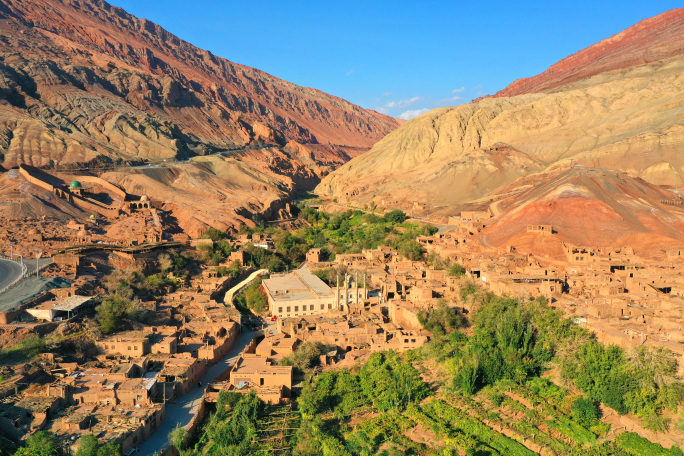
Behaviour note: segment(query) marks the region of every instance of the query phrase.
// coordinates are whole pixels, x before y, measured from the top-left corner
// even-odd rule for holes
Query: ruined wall
[[[30,168],[22,164],[19,169],[20,174],[28,181],[33,184],[37,186],[47,190],[53,192],[55,187],[47,182],[41,179],[40,176],[41,172],[36,168]]]

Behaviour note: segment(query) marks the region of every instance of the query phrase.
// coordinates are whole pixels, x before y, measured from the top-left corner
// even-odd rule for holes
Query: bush
[[[205,232],[201,237],[201,238],[206,239],[211,239],[216,242],[227,237],[226,233],[218,229],[211,227],[205,231]]]
[[[55,437],[53,433],[49,431],[40,431],[26,438],[26,447],[21,447],[15,454],[15,456],[56,456],[59,454],[55,440]]]
[[[581,425],[587,428],[591,427],[601,416],[598,406],[595,402],[583,397],[579,397],[573,402],[571,409],[574,420]]]
[[[320,365],[320,356],[326,354],[330,349],[329,347],[319,342],[305,342],[298,347],[291,355],[281,360],[281,364],[293,366],[298,375],[311,372],[313,368]]]
[[[465,322],[464,318],[460,315],[457,308],[449,307],[445,300],[439,300],[437,307],[428,312],[424,310],[419,311],[418,318],[424,329],[434,334],[440,335],[443,334],[449,334],[460,327],[464,326]]]
[[[189,434],[187,430],[179,424],[178,422],[176,426],[169,434],[169,443],[174,447],[180,452],[185,448],[189,438]]]
[[[100,330],[105,334],[110,334],[119,331],[126,314],[126,309],[129,304],[128,301],[117,295],[111,295],[98,306],[96,308]]]
[[[448,273],[452,276],[461,276],[465,275],[466,270],[461,265],[457,263],[453,263],[450,268]]]
[[[404,222],[407,218],[406,214],[403,211],[399,210],[394,210],[390,212],[389,212],[383,216],[383,218],[386,222],[395,224],[399,224]]]

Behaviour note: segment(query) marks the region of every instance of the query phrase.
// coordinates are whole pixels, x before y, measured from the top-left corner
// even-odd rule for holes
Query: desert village
[[[220,391],[254,392],[265,401],[274,404],[292,400],[298,387],[292,367],[278,364],[305,342],[322,342],[330,351],[321,357],[321,369],[350,367],[374,351],[391,350],[401,351],[421,347],[432,338],[421,326],[417,313],[436,307],[443,300],[467,314],[474,303],[461,299],[462,278],[428,266],[425,261],[408,261],[388,246],[352,254],[341,254],[327,262],[320,249],[310,249],[301,268],[282,274],[272,274],[260,285],[269,305],[265,328],[251,328],[232,302],[234,296],[263,274],[246,266],[244,247],[249,243],[266,249],[273,248],[266,235],[240,236],[231,241],[235,250],[226,262],[241,261],[241,277],[235,281],[217,274],[217,266],[207,267],[187,284],[159,299],[140,303],[154,314],[154,324],[100,338],[87,363],[66,362],[57,354],[44,354],[39,365],[27,364],[5,372],[0,392],[0,431],[4,437],[16,441],[44,428],[56,433],[65,448],[75,445],[79,436],[91,432],[101,440],[119,442],[124,452],[135,449],[157,429],[164,420],[166,404],[199,387],[205,392],[192,426],[197,425]],[[599,340],[620,345],[659,344],[683,355],[684,251],[666,251],[666,262],[638,258],[629,247],[608,250],[567,244],[565,262],[518,252],[514,245],[501,252],[481,246],[475,236],[492,220],[490,211],[471,211],[449,218],[450,229],[417,239],[428,254],[462,265],[466,275],[490,292],[523,298],[544,296],[550,303],[597,333]],[[194,249],[213,240],[194,239],[167,227],[159,202],[145,195],[132,196],[102,179],[84,176],[69,182],[23,164],[19,171],[25,180],[93,215],[81,220],[0,220],[0,245],[6,257],[22,256],[21,263],[38,255],[50,259],[37,274],[68,279],[70,286],[47,290],[16,306],[0,308],[1,329],[67,333],[81,321],[102,298],[101,280],[108,269],[141,270],[156,262],[160,253],[168,249]],[[228,369],[207,385],[199,382],[209,367],[226,358],[235,348],[240,350]],[[313,273],[317,270],[342,267],[348,271],[329,286]],[[553,225],[529,225],[527,231],[539,237],[556,235]],[[245,347],[236,344],[247,335]]]

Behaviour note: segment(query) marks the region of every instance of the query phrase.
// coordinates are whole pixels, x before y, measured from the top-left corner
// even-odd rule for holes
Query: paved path
[[[241,290],[246,287],[254,281],[257,277],[265,275],[269,273],[268,269],[260,269],[253,272],[245,279],[227,291],[224,297],[224,305],[233,304],[233,299],[235,294],[236,294]]]
[[[22,274],[22,268],[20,264],[16,262],[4,259],[0,259],[0,291],[4,290],[8,286],[13,283],[16,279],[20,278]]]
[[[257,333],[245,330],[239,337],[231,351],[220,361],[209,368],[200,380],[202,387],[193,386],[188,393],[177,399],[175,403],[166,403],[166,409],[165,418],[161,425],[139,448],[139,453],[135,456],[150,456],[168,446],[168,434],[180,423],[182,427],[188,425],[196,413],[202,399],[206,386],[229,368],[231,364],[235,362],[242,351],[251,341]]]

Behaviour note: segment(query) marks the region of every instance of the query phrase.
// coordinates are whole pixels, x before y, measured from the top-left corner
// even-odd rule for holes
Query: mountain
[[[185,232],[196,237],[210,226],[228,230],[264,217],[288,216],[288,201],[299,191],[313,189],[323,175],[366,150],[399,125],[400,121],[311,88],[301,87],[250,67],[231,62],[187,43],[152,22],[134,16],[101,0],[2,0],[0,8],[0,197],[17,202],[4,210],[9,218],[39,214],[72,219],[74,211],[53,203],[50,195],[21,181],[19,174],[2,172],[23,163],[65,172],[97,173],[135,195],[147,195],[164,205]],[[151,169],[140,169],[140,163],[150,162]]]
[[[0,6],[0,164],[8,169],[22,162],[39,166],[116,160],[163,159],[240,148],[250,144],[270,144],[286,147],[288,152],[318,165],[334,167],[368,148],[399,124],[397,120],[311,88],[301,87],[252,68],[231,62],[191,45],[146,19],[139,19],[101,0],[3,0]]]
[[[490,206],[496,218],[479,235],[483,245],[504,249],[508,246],[514,246],[518,251],[560,259],[565,257],[564,244],[620,248],[629,247],[642,257],[665,259],[665,249],[684,248],[684,209],[679,195],[638,178],[633,178],[622,172],[599,168],[576,167],[563,170],[557,170],[524,177],[491,195],[498,200]],[[527,231],[529,225],[552,225],[554,232],[553,236]]]
[[[565,60],[564,71],[554,70],[521,89],[521,84],[511,86],[510,93],[544,88],[545,92],[485,98],[473,103],[433,110],[404,124],[381,140],[368,152],[354,159],[323,179],[316,191],[321,195],[337,198],[339,202],[360,206],[368,204],[405,209],[418,216],[452,215],[467,203],[484,203],[492,192],[525,176],[577,165],[621,170],[656,184],[681,185],[684,181],[684,156],[680,153],[684,139],[684,61],[681,29],[684,10],[674,10],[646,21]],[[635,56],[649,53],[653,45],[662,59],[642,64],[638,58],[630,64],[625,49]],[[657,38],[638,41],[634,36],[648,36]],[[583,64],[590,55],[593,64]]]
[[[517,80],[494,96],[497,97],[508,97],[522,94],[553,91],[565,85],[608,71],[623,69],[673,57],[684,53],[684,9],[678,8],[642,21],[618,34],[580,51],[562,60],[537,76]]]

